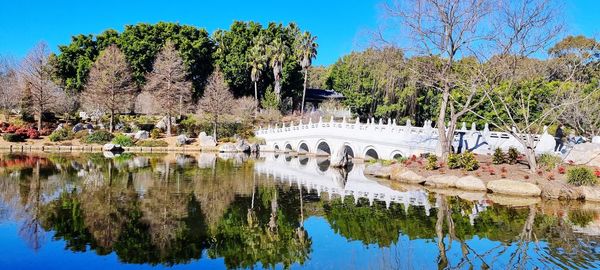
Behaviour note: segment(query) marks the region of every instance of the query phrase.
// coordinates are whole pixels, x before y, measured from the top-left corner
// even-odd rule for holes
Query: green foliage
[[[436,155],[432,154],[430,154],[427,158],[427,164],[425,165],[425,169],[428,170],[434,170],[438,168],[438,164],[437,163],[438,159]]]
[[[73,136],[74,139],[81,139],[89,135],[89,132],[88,131],[84,129],[74,133]]]
[[[267,88],[263,98],[261,101],[261,106],[266,109],[269,110],[279,110],[280,105],[280,101],[278,97],[271,86],[267,87]]]
[[[576,167],[568,170],[567,173],[567,181],[568,183],[576,186],[580,186],[584,185],[588,186],[592,186],[596,185],[598,180],[596,176],[593,171],[589,168],[585,167]]]
[[[122,134],[118,134],[112,139],[112,143],[114,144],[118,144],[124,147],[128,147],[133,146],[135,145],[134,140],[130,137],[126,135]]]
[[[452,154],[454,153],[449,154],[447,162],[449,168],[452,169],[456,169],[460,168],[465,170],[467,171],[471,171],[475,170],[479,168],[479,164],[475,156],[472,152],[464,152],[466,153],[456,154]]]
[[[74,134],[73,133],[72,131],[67,128],[62,128],[57,130],[56,130],[50,134],[48,138],[49,138],[50,141],[55,142],[69,140],[73,139]]]
[[[152,140],[143,140],[136,142],[136,144],[134,145],[141,147],[167,147],[168,145],[169,144],[165,141],[161,140],[154,140],[150,139]]]
[[[25,140],[25,136],[22,134],[7,133],[2,135],[3,139],[8,142],[24,142]]]
[[[110,142],[113,138],[114,137],[110,132],[103,130],[98,130],[88,135],[81,140],[83,142],[87,144],[104,144]]]
[[[492,163],[495,164],[502,164],[506,162],[505,154],[504,153],[501,148],[496,148],[493,155],[492,159]]]
[[[507,158],[508,162],[511,164],[515,164],[519,161],[518,160],[520,154],[516,148],[515,147],[511,147],[508,149]]]
[[[551,170],[557,167],[562,161],[560,157],[549,153],[543,153],[537,157],[538,166],[541,168],[544,168],[548,170]]]
[[[160,138],[161,130],[157,128],[154,128],[150,133],[150,138],[155,139],[156,139]]]

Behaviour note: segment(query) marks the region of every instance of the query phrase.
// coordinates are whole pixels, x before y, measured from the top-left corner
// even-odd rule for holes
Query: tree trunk
[[[37,127],[38,131],[41,131],[42,123],[42,112],[39,112],[37,116],[38,117],[37,122]]]
[[[255,113],[254,117],[256,118],[257,116],[259,107],[258,107],[260,103],[259,101],[258,94],[257,85],[257,81],[254,81],[255,100],[256,104]]]
[[[308,71],[309,70],[305,69],[304,74],[304,79],[303,92],[301,108],[301,116],[303,116],[304,110],[305,98],[307,86],[307,75]]]
[[[281,100],[281,90],[280,81],[281,80],[277,79],[275,81],[274,89],[278,100]]]
[[[446,109],[448,104],[449,96],[449,91],[445,90],[443,94],[442,102],[440,106],[440,110],[437,123],[438,129],[439,137],[440,157],[442,162],[446,162],[450,150],[449,139],[447,136],[446,126],[445,128]]]
[[[115,112],[111,111],[110,116],[109,131],[111,134],[114,130],[114,125],[113,127],[114,119],[114,113]]]
[[[172,136],[171,129],[171,117],[170,113],[167,113],[167,128],[166,132],[168,137]]]
[[[535,173],[535,172],[537,168],[537,164],[534,147],[526,146],[525,150],[525,154],[527,161],[529,165],[529,169],[531,173]]]
[[[214,117],[213,124],[213,137],[216,142],[217,140],[217,121],[218,123],[217,117]]]

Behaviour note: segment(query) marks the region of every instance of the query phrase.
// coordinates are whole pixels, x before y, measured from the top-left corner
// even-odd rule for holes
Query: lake
[[[592,203],[525,200],[458,191],[428,191],[419,186],[411,186],[365,177],[362,164],[356,164],[345,170],[330,168],[328,159],[271,155],[251,157],[239,154],[126,154],[109,158],[100,153],[62,153],[14,154],[2,153],[0,160],[0,269],[235,269],[239,268],[354,269],[600,269],[600,206]]]

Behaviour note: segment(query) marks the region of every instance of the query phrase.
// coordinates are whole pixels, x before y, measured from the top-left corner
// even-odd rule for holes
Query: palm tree
[[[251,72],[250,76],[252,81],[254,85],[255,94],[255,98],[258,104],[258,96],[257,83],[267,63],[267,56],[266,51],[265,40],[263,35],[257,35],[253,41],[253,45],[250,49],[249,54],[249,59],[248,61],[251,68]]]
[[[304,84],[301,108],[301,115],[304,111],[305,98],[307,86],[307,79],[308,69],[312,63],[312,59],[317,56],[317,51],[318,45],[316,42],[317,36],[312,36],[309,32],[305,32],[299,37],[299,41],[296,46],[296,53],[298,57],[299,62],[304,73]]]
[[[283,63],[289,52],[289,48],[280,37],[276,37],[272,42],[267,48],[267,54],[270,60],[270,66],[272,67],[275,81],[274,90],[276,95],[279,100],[281,100],[281,81],[282,67]]]

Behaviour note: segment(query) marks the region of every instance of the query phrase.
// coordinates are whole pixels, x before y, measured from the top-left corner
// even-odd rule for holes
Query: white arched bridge
[[[311,154],[319,156],[337,156],[341,153],[347,154],[350,158],[369,159],[393,159],[403,156],[418,155],[424,153],[438,153],[438,129],[432,127],[432,121],[427,121],[423,127],[412,126],[409,120],[405,125],[397,125],[395,120],[388,119],[386,125],[381,118],[377,123],[374,118],[365,123],[360,123],[358,119],[353,122],[349,122],[344,118],[340,123],[333,120],[325,121],[321,119],[316,123],[310,121],[306,123],[293,123],[271,126],[256,130],[255,135],[265,140],[266,145],[261,146],[261,151],[288,152],[294,152],[300,154]],[[521,144],[509,133],[490,131],[486,123],[484,130],[477,130],[474,123],[469,130],[464,122],[461,127],[456,130],[453,146],[459,152],[467,150],[482,154],[491,153],[496,147],[506,150],[510,147],[516,147],[520,152],[524,150]],[[544,130],[544,134],[532,136],[536,142],[536,152],[540,153],[552,151],[555,139]],[[518,136],[526,136],[522,134]]]

